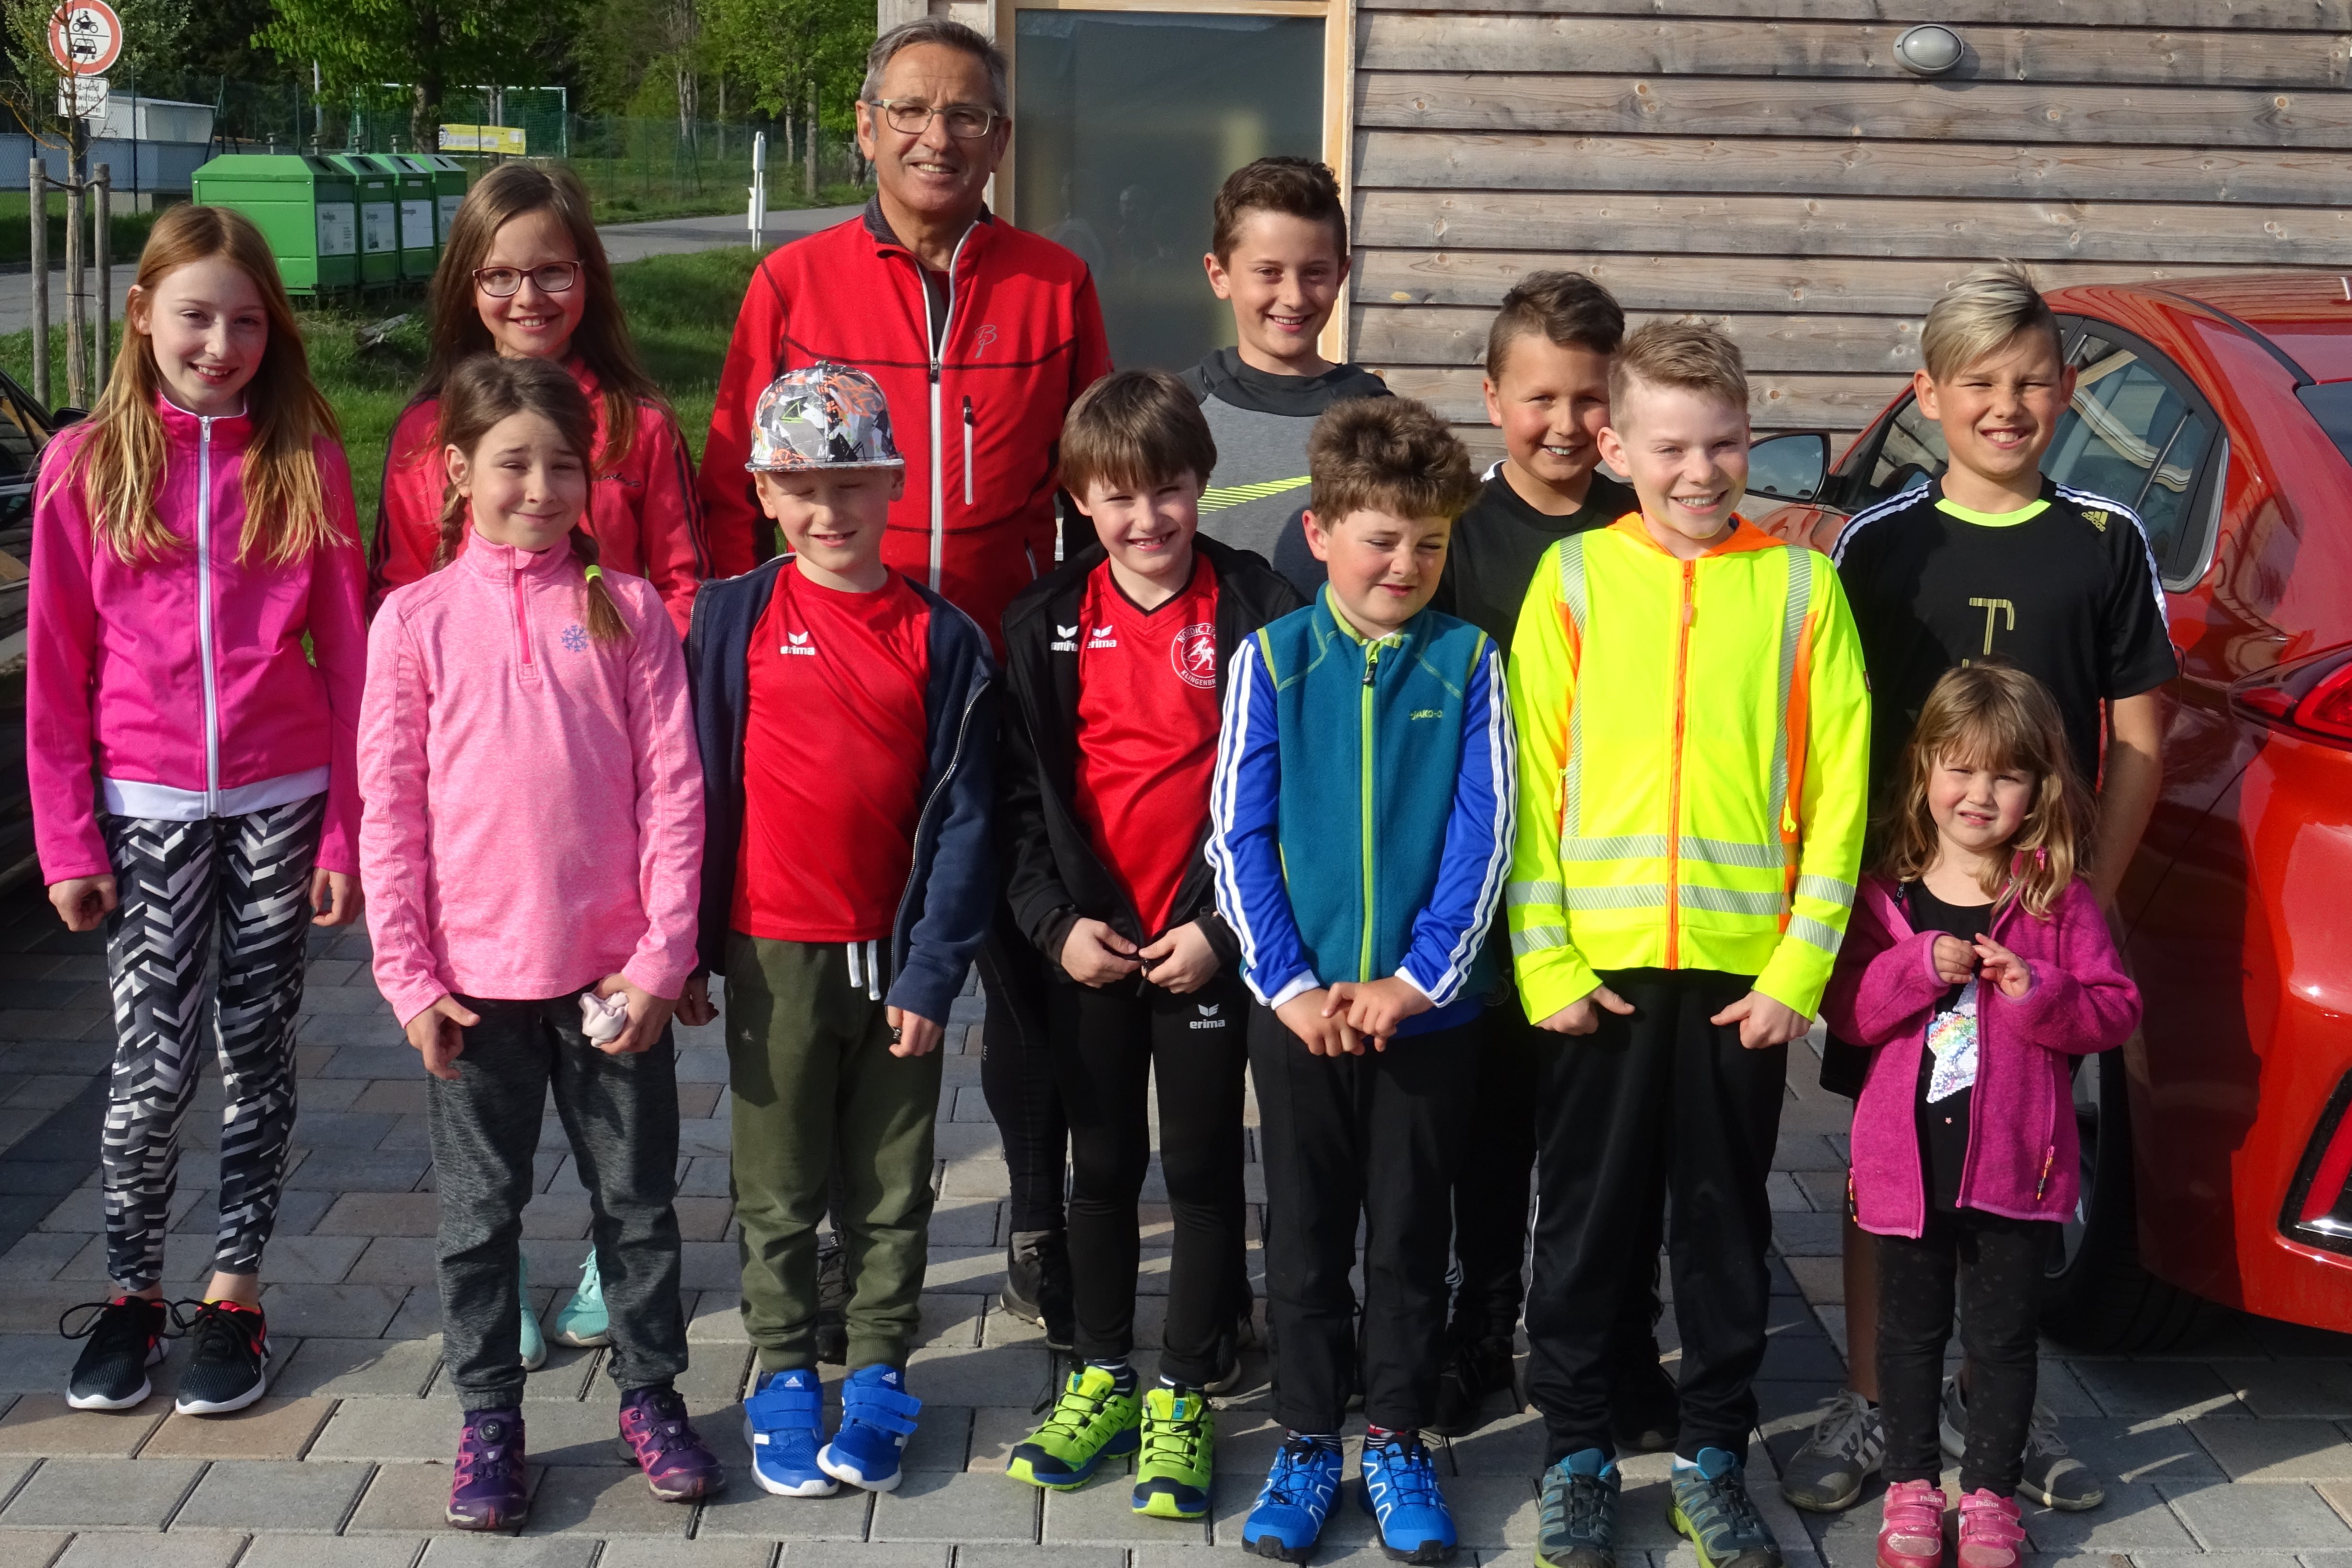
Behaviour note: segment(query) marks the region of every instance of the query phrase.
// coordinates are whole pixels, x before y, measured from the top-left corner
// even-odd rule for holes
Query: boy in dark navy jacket
[[[822,363],[780,376],[759,400],[751,464],[762,506],[782,529],[794,554],[707,588],[697,599],[687,654],[705,773],[708,830],[699,939],[702,963],[726,978],[734,1183],[742,1237],[742,1316],[760,1361],[757,1390],[746,1403],[757,1481],[778,1495],[828,1496],[842,1483],[891,1490],[921,1403],[903,1387],[924,1272],[943,1027],[995,901],[989,826],[995,717],[992,662],[982,629],[943,598],[884,566],[879,551],[890,501],[905,482],[880,389],[860,371]],[[816,1364],[816,1229],[836,1165],[851,1270],[842,1425],[827,1443]]]

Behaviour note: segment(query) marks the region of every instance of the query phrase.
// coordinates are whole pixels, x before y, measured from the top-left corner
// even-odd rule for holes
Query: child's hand
[[[704,973],[698,973],[688,978],[677,1006],[675,1017],[682,1025],[691,1027],[706,1026],[717,1019],[718,1010],[709,998],[709,977]]]
[[[1330,987],[1326,1013],[1344,1013],[1349,1028],[1368,1039],[1375,1050],[1383,1050],[1403,1019],[1429,1010],[1433,1004],[1423,992],[1401,977],[1390,976],[1369,983],[1339,983]]]
[[[2032,989],[2032,973],[2025,961],[1987,935],[1976,939],[1974,952],[1981,959],[1983,978],[1997,985],[2004,995],[2011,1000],[2021,1000]]]
[[[47,892],[54,908],[70,931],[80,932],[96,929],[106,915],[119,907],[116,878],[109,874],[91,877],[68,879],[48,886]]]
[[[463,1049],[463,1029],[479,1025],[480,1017],[445,994],[404,1025],[404,1032],[411,1045],[420,1052],[425,1068],[431,1076],[448,1081],[455,1081],[460,1076],[453,1064]]]
[[[1718,1027],[1738,1023],[1742,1048],[1755,1050],[1785,1045],[1802,1037],[1811,1026],[1811,1019],[1767,994],[1754,990],[1713,1016],[1709,1022]]]
[[[1948,934],[1939,934],[1933,944],[1931,957],[1937,974],[1948,984],[1962,984],[1975,973],[1977,953],[1966,942]]]
[[[1140,966],[1135,946],[1102,921],[1082,918],[1076,921],[1066,938],[1061,955],[1062,965],[1074,980],[1097,988],[1134,973]]]
[[[1601,1022],[1601,1008],[1620,1016],[1632,1016],[1636,1009],[1604,984],[1539,1022],[1536,1026],[1546,1031],[1573,1036],[1590,1035],[1597,1030]]]
[[[677,1006],[677,1001],[653,996],[616,973],[599,982],[594,992],[599,997],[624,996],[627,1004],[628,1024],[615,1039],[596,1045],[595,1048],[613,1055],[643,1053],[660,1037]]]
[[[361,914],[364,899],[357,877],[314,867],[310,884],[309,901],[315,913],[312,924],[322,927],[335,927],[353,923]]]
[[[940,1024],[902,1008],[891,1006],[886,1008],[886,1016],[895,1037],[888,1051],[892,1056],[906,1058],[924,1056],[939,1048],[943,1041],[944,1031]]]
[[[1303,1041],[1311,1055],[1336,1057],[1342,1054],[1362,1054],[1364,1045],[1349,1026],[1344,1016],[1334,1016],[1330,989],[1318,987],[1293,997],[1276,1010],[1278,1019]]]
[[[1139,955],[1145,965],[1143,978],[1171,994],[1183,994],[1196,991],[1216,974],[1220,963],[1197,922],[1188,922],[1168,931],[1156,942],[1142,949]]]

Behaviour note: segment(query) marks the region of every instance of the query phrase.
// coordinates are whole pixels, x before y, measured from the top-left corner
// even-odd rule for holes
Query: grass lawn
[[[760,256],[757,250],[745,247],[648,258],[614,268],[615,289],[648,370],[669,395],[689,446],[698,461],[740,302]],[[391,315],[394,307],[380,304],[364,309],[324,308],[303,310],[304,333],[314,375],[338,415],[351,463],[362,531],[372,534],[381,475],[391,431],[425,364],[427,337],[421,305],[408,305],[409,318],[368,351],[358,346],[362,331]],[[0,367],[24,385],[30,385],[30,332],[0,335]],[[61,327],[52,331],[53,391],[63,400],[64,334]]]
[[[601,224],[748,213],[748,184],[728,186],[713,192],[641,193],[625,189],[611,190],[594,184],[593,170],[583,161],[574,162],[591,185],[594,219]],[[775,172],[772,169],[768,207],[770,213],[814,207],[862,205],[871,195],[871,187],[843,184],[821,186],[814,197],[803,196],[796,171],[790,171],[789,189],[779,190]]]

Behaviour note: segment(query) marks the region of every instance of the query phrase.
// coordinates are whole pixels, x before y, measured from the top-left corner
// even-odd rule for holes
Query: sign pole
[[[69,406],[88,408],[88,323],[85,263],[86,215],[84,165],[87,148],[87,123],[77,115],[69,124],[68,173],[66,185],[67,394]]]
[[[766,201],[767,137],[765,132],[755,132],[752,144],[751,181],[749,190],[748,225],[753,246],[763,251]]]
[[[37,155],[29,160],[29,202],[31,228],[29,236],[33,394],[45,414],[51,408],[49,322],[49,289],[47,232],[47,195],[49,184],[44,161]]]
[[[110,165],[102,162],[95,166],[92,182],[94,189],[93,249],[97,284],[94,353],[94,394],[103,395],[108,382],[110,354]]]
[[[105,0],[60,0],[50,15],[47,29],[48,49],[60,75],[59,110],[68,126],[66,264],[67,279],[67,375],[68,405],[87,408],[91,387],[89,359],[92,344],[85,262],[85,196],[88,191],[89,116],[101,110],[107,89],[103,75],[121,57],[124,33],[120,16]],[[107,310],[102,305],[97,316],[98,331],[104,336]],[[97,251],[101,262],[100,287],[108,285],[103,269],[104,240]],[[102,195],[97,206],[103,215],[107,205]],[[45,272],[36,279],[37,299]]]

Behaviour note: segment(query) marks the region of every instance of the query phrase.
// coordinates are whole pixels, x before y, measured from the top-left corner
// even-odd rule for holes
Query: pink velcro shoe
[[[2019,1507],[2013,1497],[2005,1498],[1981,1489],[1961,1499],[1958,1556],[1960,1568],[2017,1568],[2025,1534],[2021,1525]]]
[[[1941,1568],[1943,1554],[1942,1520],[1945,1499],[1940,1488],[1933,1481],[1915,1480],[1892,1483],[1885,1494],[1882,1527],[1877,1541],[1877,1568]]]

